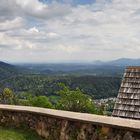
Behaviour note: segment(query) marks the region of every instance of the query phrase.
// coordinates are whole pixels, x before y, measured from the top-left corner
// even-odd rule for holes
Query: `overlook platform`
[[[19,127],[20,126],[24,126],[24,125],[36,131],[39,135],[48,139],[51,137],[53,139],[57,138],[59,140],[69,140],[69,137],[75,137],[75,139],[80,140],[90,140],[94,137],[98,137],[96,133],[96,129],[100,129],[101,133],[105,133],[105,136],[111,140],[111,136],[113,140],[114,140],[113,137],[118,137],[122,138],[119,140],[123,140],[126,137],[128,137],[128,135],[133,138],[138,138],[140,133],[140,121],[138,120],[127,119],[115,117],[111,117],[96,115],[84,113],[78,113],[74,112],[64,111],[34,107],[21,106],[7,105],[0,105],[0,125]]]

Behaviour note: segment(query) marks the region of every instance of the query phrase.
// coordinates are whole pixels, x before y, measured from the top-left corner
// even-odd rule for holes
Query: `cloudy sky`
[[[0,61],[17,62],[77,62],[81,62],[97,60],[110,60],[119,58],[123,57],[140,58],[140,0],[0,0]]]

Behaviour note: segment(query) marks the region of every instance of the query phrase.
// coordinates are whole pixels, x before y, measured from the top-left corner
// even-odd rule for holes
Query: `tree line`
[[[115,97],[117,96],[120,85],[121,78],[117,77],[107,77],[87,76],[55,76],[37,75],[16,75],[18,76],[14,76],[1,81],[0,80],[0,85],[1,89],[5,87],[8,87],[18,94],[18,93],[23,91],[25,92],[29,92],[35,95],[45,95],[50,96],[55,95],[55,91],[59,90],[60,88],[58,85],[58,83],[63,83],[67,86],[68,86],[72,89],[76,89],[78,86],[82,91],[82,92],[86,93],[92,97],[92,98],[97,99],[104,98]]]
[[[101,114],[99,115],[104,114],[104,106],[102,105],[99,106],[95,105],[94,101],[91,96],[82,92],[79,88],[73,89],[72,89],[64,84],[65,83],[58,83],[58,85],[60,88],[57,92],[56,90],[57,99],[53,99],[48,97],[48,96],[39,95],[39,96],[34,95],[27,92],[23,92],[19,94],[15,94],[10,88],[5,88],[1,91],[0,96],[0,103],[5,104],[19,105],[32,106],[48,108],[55,109],[71,111],[78,112],[86,113]]]

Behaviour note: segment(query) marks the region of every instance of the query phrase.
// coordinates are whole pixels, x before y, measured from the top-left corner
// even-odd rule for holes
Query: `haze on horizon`
[[[1,0],[0,5],[0,61],[17,62],[83,62],[90,62],[96,60],[105,60],[103,61],[111,60],[119,58],[139,58],[140,52],[140,6],[140,0],[72,0]]]

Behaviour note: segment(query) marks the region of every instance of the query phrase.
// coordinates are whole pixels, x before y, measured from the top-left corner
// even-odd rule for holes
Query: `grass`
[[[26,130],[24,127],[24,129],[20,128],[21,129],[17,128],[6,128],[0,127],[0,140],[44,140],[42,139],[34,132],[30,130]]]

